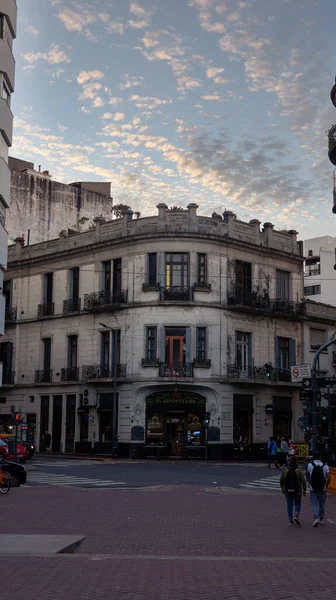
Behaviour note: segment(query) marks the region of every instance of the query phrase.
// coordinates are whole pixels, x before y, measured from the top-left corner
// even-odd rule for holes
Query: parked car
[[[13,448],[9,446],[9,441],[4,439],[0,436],[0,453],[4,459],[11,461],[15,459]],[[17,460],[20,462],[26,462],[28,459],[28,452],[25,447],[18,443],[17,446]]]
[[[27,450],[28,454],[28,459],[32,458],[35,452],[35,446],[32,442],[23,441],[21,437],[17,437],[17,443],[21,446],[22,446]],[[12,441],[14,441],[15,435],[11,434],[0,434],[0,439],[1,439],[7,443],[7,440]]]
[[[25,468],[21,465],[15,462],[4,460],[2,456],[0,456],[0,467],[5,471],[11,476],[12,483],[16,486],[22,485],[26,483],[27,475]]]

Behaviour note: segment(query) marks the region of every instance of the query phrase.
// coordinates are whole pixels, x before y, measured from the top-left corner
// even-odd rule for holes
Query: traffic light
[[[15,412],[13,413],[12,414],[12,424],[15,425],[20,424],[22,421],[20,412]]]
[[[272,363],[270,362],[266,362],[264,366],[265,372],[265,376],[267,379],[271,379],[273,371]]]
[[[210,412],[206,412],[205,414],[204,423],[204,427],[207,428],[209,427],[210,419]]]

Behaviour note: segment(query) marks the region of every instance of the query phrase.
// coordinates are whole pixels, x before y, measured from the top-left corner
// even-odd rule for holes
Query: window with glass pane
[[[112,364],[114,364],[114,359],[115,361],[114,354],[114,350],[116,344],[117,350],[116,363],[119,364],[120,362],[120,330],[113,330],[112,333]]]
[[[198,327],[196,330],[196,360],[201,361],[206,360],[206,328],[202,327]]]
[[[68,368],[71,369],[75,369],[77,366],[77,354],[78,340],[78,336],[76,335],[70,335],[72,336],[68,336]]]
[[[150,326],[152,327],[147,327],[146,332],[147,337],[146,346],[146,356],[147,360],[156,360],[157,358],[157,327]]]
[[[43,368],[45,371],[49,371],[51,367],[51,338],[45,338],[43,341]]]
[[[149,253],[148,256],[148,284],[151,286],[156,286],[157,284],[157,253]]]
[[[235,284],[236,290],[236,294],[238,301],[243,300],[247,295],[251,293],[252,289],[252,264],[244,261],[236,260],[235,263],[235,275],[236,279]]]
[[[9,90],[5,83],[3,82],[2,98],[5,99],[5,100],[10,107],[10,105],[11,95]]]
[[[250,365],[249,362],[249,349],[251,341],[251,334],[243,332],[236,332],[236,365],[238,369],[242,371],[246,371]]]
[[[279,368],[281,369],[288,370],[290,369],[290,340],[289,338],[279,337],[278,341]]]
[[[276,270],[276,300],[283,300],[288,301],[290,297],[290,273],[286,271]]]
[[[121,290],[122,269],[122,265],[121,258],[119,258],[113,260],[113,292],[118,294]]]
[[[198,253],[197,256],[197,266],[198,264],[197,273],[197,283],[200,285],[204,285],[207,281],[207,255],[205,254]]]
[[[111,290],[111,261],[106,261],[102,263],[103,274],[102,283],[102,290],[105,292],[110,292]]]
[[[318,349],[325,343],[326,339],[326,332],[325,330],[312,328],[311,330],[310,328],[310,345],[311,349],[317,350]]]
[[[102,332],[101,335],[101,365],[107,367],[109,367],[110,361],[110,332]]]
[[[188,253],[167,253],[166,256],[166,288],[183,288],[188,287],[189,278],[188,273]]]
[[[78,300],[79,294],[79,267],[75,267],[70,270],[70,299],[76,302]]]

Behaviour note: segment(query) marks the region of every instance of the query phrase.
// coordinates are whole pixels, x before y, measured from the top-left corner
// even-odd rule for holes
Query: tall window
[[[43,370],[46,371],[50,371],[51,367],[51,338],[45,338],[43,341]]]
[[[103,276],[102,279],[102,290],[108,294],[111,290],[111,261],[106,261],[102,263]]]
[[[9,107],[10,105],[11,95],[9,89],[3,80],[2,89],[2,97],[7,103]]]
[[[165,274],[166,286],[168,288],[183,288],[188,287],[189,282],[188,253],[167,253],[166,256]]]
[[[279,337],[278,340],[279,340],[278,345],[278,355],[279,359],[278,366],[280,369],[289,370],[291,365],[290,364],[290,340],[289,338]]]
[[[122,265],[122,263],[121,258],[119,258],[113,260],[113,294],[120,294],[121,288]]]
[[[236,296],[239,301],[243,300],[247,295],[251,293],[252,289],[252,264],[244,261],[236,260],[235,263],[235,286]]]
[[[149,253],[148,256],[148,285],[151,286],[156,286],[157,284],[157,253]]]
[[[43,285],[43,304],[44,302],[46,314],[52,314],[53,294],[53,272],[44,274]]]
[[[77,356],[78,340],[78,336],[76,335],[70,335],[72,336],[68,336],[68,369],[73,369],[73,370],[77,368]]]
[[[110,332],[108,331],[106,332],[102,332],[101,335],[101,365],[105,368],[109,368],[110,364]]]
[[[157,358],[157,327],[153,326],[150,326],[146,328],[146,359],[149,361],[156,360]]]
[[[317,350],[325,343],[326,339],[326,331],[321,329],[310,328],[310,348],[313,350]]]
[[[78,300],[79,294],[79,267],[75,267],[70,270],[70,299],[74,300]]]
[[[196,360],[198,361],[202,361],[206,360],[207,356],[206,347],[206,328],[204,327],[197,327],[196,330]]]
[[[251,345],[252,337],[250,333],[242,332],[236,332],[236,366],[239,371],[246,371],[252,366],[251,349]]]
[[[13,342],[5,342],[0,344],[0,360],[3,364],[3,383],[14,383],[12,370],[13,368]]]
[[[197,284],[201,286],[203,285],[204,286],[207,282],[207,255],[202,253],[198,253],[197,256]]]
[[[289,301],[290,297],[290,273],[286,271],[280,270],[276,270],[276,299],[278,300]]]
[[[6,311],[9,311],[12,307],[12,280],[8,280],[3,282],[3,293],[5,297],[6,301]]]
[[[120,363],[120,335],[121,331],[116,329],[112,331],[112,353],[111,351],[112,359],[112,369],[114,364],[115,359],[117,364],[118,366]],[[115,358],[114,353],[115,345],[116,347],[116,358]]]

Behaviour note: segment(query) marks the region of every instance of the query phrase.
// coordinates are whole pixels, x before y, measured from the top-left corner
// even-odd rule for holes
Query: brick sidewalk
[[[242,493],[236,490],[227,495],[206,494],[203,488],[177,488],[170,491],[132,491],[90,490],[67,488],[27,488],[23,487],[0,499],[2,503],[0,523],[2,533],[61,533],[86,535],[85,540],[74,556],[60,557],[1,558],[1,574],[11,582],[10,592],[11,600],[39,600],[47,594],[53,599],[68,597],[75,599],[118,598],[122,600],[196,600],[200,599],[257,600],[292,598],[302,600],[313,594],[326,600],[334,598],[334,593],[325,582],[331,578],[318,576],[320,569],[331,573],[336,566],[336,497],[328,497],[327,518],[334,522],[316,530],[311,527],[312,520],[308,498],[304,500],[302,529],[288,527],[284,499],[279,495]],[[314,557],[324,560],[316,565]]]

